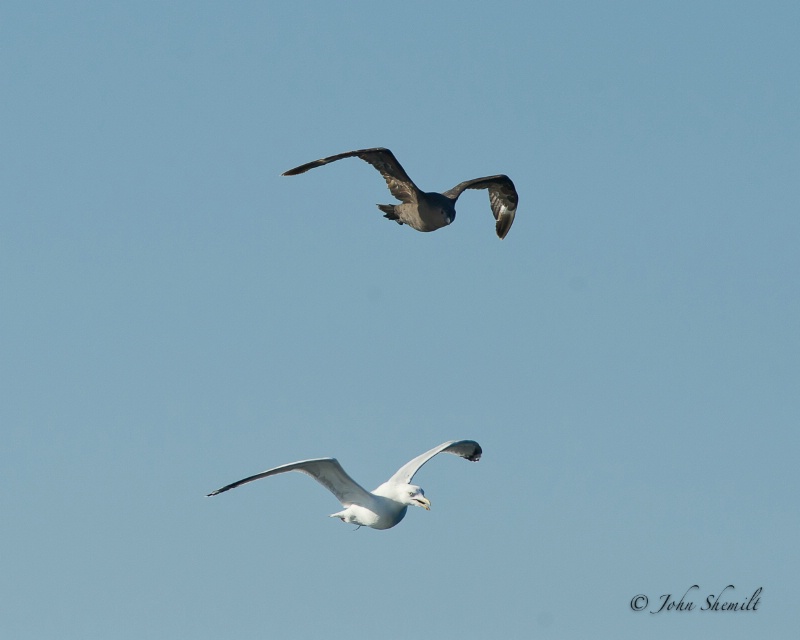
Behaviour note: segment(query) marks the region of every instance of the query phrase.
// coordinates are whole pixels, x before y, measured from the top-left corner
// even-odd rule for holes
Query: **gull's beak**
[[[424,509],[429,511],[431,508],[431,503],[427,498],[423,497],[419,497],[415,498],[415,500],[419,505],[420,506],[424,507]]]

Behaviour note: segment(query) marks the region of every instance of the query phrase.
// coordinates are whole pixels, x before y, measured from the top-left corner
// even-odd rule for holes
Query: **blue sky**
[[[789,637],[797,630],[799,383],[800,93],[796,3],[420,3],[133,2],[8,2],[0,10],[0,162],[0,415],[4,490],[0,499],[0,636],[18,638],[236,638],[291,637],[625,638]],[[479,465],[441,455],[415,477],[434,505],[430,513],[415,509],[392,531],[357,530],[325,517],[340,508],[332,496],[299,473],[276,477],[209,500],[206,492],[271,466],[311,457],[336,456],[355,479],[372,489],[408,460],[443,440],[475,438],[485,450]],[[394,201],[368,164],[351,159],[290,179],[279,173],[325,155],[371,146],[389,146],[421,189],[443,191],[468,178],[506,172],[521,194],[517,220],[504,242],[496,238],[485,192],[466,192],[453,226],[428,235],[385,221],[374,205]],[[633,596],[682,595],[694,583],[697,609],[731,583],[736,601],[764,587],[758,612],[632,612]]]

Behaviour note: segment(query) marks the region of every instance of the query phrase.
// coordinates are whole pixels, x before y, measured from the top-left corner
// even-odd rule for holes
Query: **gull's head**
[[[402,501],[404,504],[422,507],[427,510],[430,510],[431,504],[429,500],[425,497],[424,492],[421,487],[414,485],[407,484],[401,486],[400,490],[402,494]]]
[[[390,481],[383,484],[373,491],[375,495],[383,497],[400,504],[404,508],[408,506],[416,506],[421,507],[427,510],[431,509],[431,503],[425,496],[424,492],[421,487],[405,483],[399,483]]]

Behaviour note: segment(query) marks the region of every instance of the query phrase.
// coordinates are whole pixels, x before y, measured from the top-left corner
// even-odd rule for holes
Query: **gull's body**
[[[496,175],[468,180],[443,193],[420,191],[388,148],[373,148],[347,152],[331,156],[299,166],[282,174],[286,176],[298,175],[314,168],[348,157],[358,157],[374,166],[383,176],[392,195],[400,201],[400,205],[377,205],[387,218],[422,232],[433,231],[448,225],[455,219],[455,202],[465,189],[488,189],[491,208],[496,221],[496,233],[502,240],[508,232],[513,222],[518,202],[518,196],[513,183],[507,175]]]
[[[212,496],[255,480],[291,471],[298,471],[310,476],[332,492],[345,508],[331,515],[345,522],[377,529],[388,529],[399,523],[404,517],[410,504],[430,510],[430,502],[420,487],[410,484],[411,479],[427,461],[439,453],[445,452],[457,455],[471,461],[478,461],[482,453],[480,445],[472,440],[449,441],[424,453],[404,465],[388,480],[371,492],[366,491],[348,475],[335,458],[322,458],[300,461],[276,467],[228,485],[207,495]]]

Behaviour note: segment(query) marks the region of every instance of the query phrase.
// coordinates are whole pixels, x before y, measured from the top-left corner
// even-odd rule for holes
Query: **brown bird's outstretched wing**
[[[297,175],[332,162],[349,157],[358,157],[367,162],[377,169],[385,180],[390,191],[395,198],[405,203],[416,203],[419,190],[389,149],[383,148],[372,148],[346,152],[317,160],[286,171],[281,175],[288,176]]]
[[[459,184],[443,194],[443,195],[455,201],[465,189],[488,189],[491,208],[496,221],[496,232],[499,238],[503,239],[509,231],[514,219],[518,203],[518,195],[511,179],[505,175],[496,175],[466,181]]]

